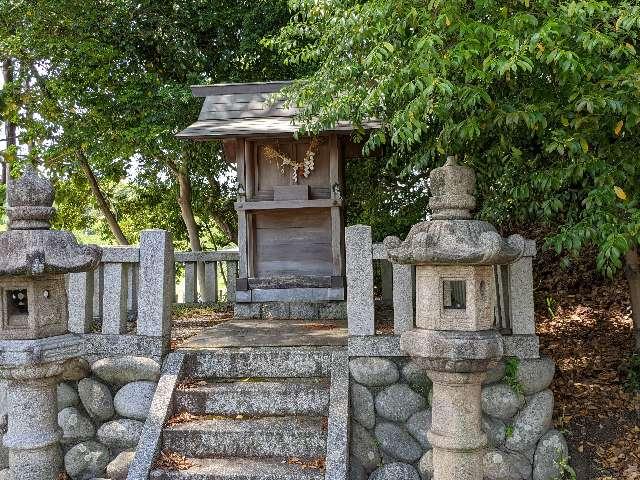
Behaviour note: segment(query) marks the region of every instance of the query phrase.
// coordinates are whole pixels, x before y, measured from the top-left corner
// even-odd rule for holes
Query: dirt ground
[[[625,386],[628,368],[633,350],[632,323],[626,282],[621,275],[612,282],[604,279],[593,271],[593,257],[585,257],[582,262],[565,271],[559,271],[556,255],[544,253],[539,256],[534,269],[536,281],[535,295],[536,301],[537,328],[543,353],[555,359],[557,368],[552,388],[555,394],[555,426],[566,434],[570,447],[571,465],[575,470],[577,480],[640,480],[640,393],[629,391]]]

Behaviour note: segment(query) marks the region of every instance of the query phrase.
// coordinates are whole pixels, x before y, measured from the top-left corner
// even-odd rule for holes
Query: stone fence
[[[218,272],[222,275],[226,282],[226,302],[235,302],[236,283],[239,255],[237,250],[225,250],[221,251],[183,252],[175,252],[175,261],[184,265],[185,272],[184,293],[184,304],[197,303],[200,298],[202,302],[209,303],[222,300],[218,287]],[[204,291],[198,295],[198,263],[204,263]]]
[[[371,226],[355,225],[345,229],[347,291],[347,311],[349,335],[349,349],[351,355],[386,355],[399,354],[399,336],[415,326],[415,268],[411,265],[389,263],[385,246],[380,243],[373,243]],[[539,346],[535,331],[533,292],[533,270],[532,261],[536,253],[535,241],[527,240],[525,255],[511,264],[495,268],[496,291],[495,326],[504,335],[505,355],[523,358],[538,358]],[[381,300],[393,306],[393,335],[376,335],[374,280],[375,262],[381,262],[382,283]]]
[[[185,288],[184,303],[195,303],[200,299],[205,302],[220,301],[223,296],[218,293],[218,272],[225,266],[223,274],[227,285],[226,299],[234,302],[238,251],[196,252],[174,252],[170,234],[161,230],[147,230],[142,232],[139,246],[109,247],[104,249],[101,263],[94,272],[69,274],[68,279],[69,301],[69,331],[83,334],[88,347],[88,356],[101,357],[105,355],[129,354],[147,356],[159,360],[167,350],[170,334],[170,309],[176,298],[175,292],[176,288],[175,276],[176,264],[183,264],[185,271]],[[197,262],[204,262],[205,290],[198,295]]]

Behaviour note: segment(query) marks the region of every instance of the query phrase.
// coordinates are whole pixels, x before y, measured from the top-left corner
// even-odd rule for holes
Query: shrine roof
[[[177,134],[178,138],[197,140],[217,139],[250,136],[260,136],[293,135],[300,128],[292,122],[298,111],[295,107],[286,107],[283,101],[276,96],[280,90],[292,82],[286,81],[278,82],[248,83],[239,83],[193,86],[192,90],[193,96],[205,98],[200,114],[197,121]],[[331,131],[348,133],[354,129],[350,122],[339,122]],[[364,127],[375,128],[379,125],[375,122],[368,122]]]

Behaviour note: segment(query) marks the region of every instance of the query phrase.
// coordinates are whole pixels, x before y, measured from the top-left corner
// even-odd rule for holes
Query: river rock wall
[[[431,422],[431,381],[408,357],[356,357],[350,359],[351,441],[350,480],[432,480],[432,450],[427,435]],[[489,444],[484,457],[484,480],[553,480],[561,474],[562,464],[568,457],[567,445],[563,434],[553,428],[553,394],[549,389],[555,370],[554,362],[549,357],[527,360],[507,359],[489,373],[482,390],[483,430],[487,433]]]

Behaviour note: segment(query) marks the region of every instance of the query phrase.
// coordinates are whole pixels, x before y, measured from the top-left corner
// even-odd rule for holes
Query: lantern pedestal
[[[487,444],[486,434],[482,431],[481,388],[487,370],[501,358],[503,353],[502,339],[497,332],[489,330],[474,332],[443,331],[416,329],[401,335],[401,348],[423,367],[433,383],[432,416],[432,425],[427,437],[433,447],[434,480],[483,480],[482,461],[483,451]]]
[[[60,336],[34,340],[10,340],[0,341],[0,378],[8,380],[7,397],[9,424],[7,433],[3,436],[3,443],[9,450],[9,463],[13,478],[24,480],[41,480],[57,478],[62,469],[62,457],[59,445],[61,434],[57,420],[57,385],[66,361],[78,356],[82,350],[83,342],[79,337],[69,334]]]

